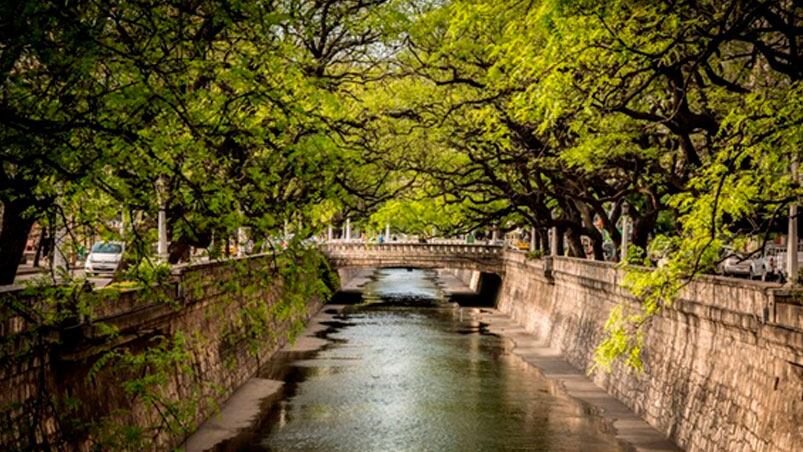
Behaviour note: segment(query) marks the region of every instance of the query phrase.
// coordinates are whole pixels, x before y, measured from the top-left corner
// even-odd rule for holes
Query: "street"
[[[43,281],[52,282],[50,273],[47,269],[39,268],[34,268],[29,265],[21,265],[14,282],[14,286],[22,286],[26,284],[31,284]],[[112,280],[111,275],[103,275],[101,276],[95,276],[88,278],[89,282],[96,288],[101,288],[107,286]],[[85,278],[85,273],[82,267],[70,270],[74,278]]]

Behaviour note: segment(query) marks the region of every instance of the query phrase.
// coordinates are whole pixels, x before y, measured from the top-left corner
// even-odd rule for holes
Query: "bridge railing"
[[[505,248],[500,245],[472,244],[460,243],[433,243],[403,242],[377,243],[355,242],[327,242],[320,245],[321,250],[327,253],[358,253],[417,254],[458,255],[501,255]]]

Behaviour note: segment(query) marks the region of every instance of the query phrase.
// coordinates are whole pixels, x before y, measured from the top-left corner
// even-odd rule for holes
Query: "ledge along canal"
[[[566,396],[536,370],[510,352],[510,342],[487,332],[484,324],[476,320],[476,309],[461,309],[443,295],[434,272],[420,270],[382,269],[365,285],[362,304],[323,308],[331,317],[315,335],[327,344],[312,352],[280,352],[257,376],[285,382],[282,388],[272,399],[263,402],[258,424],[236,437],[218,444],[214,450],[425,451],[533,450],[538,451],[606,451],[622,449],[604,423],[578,402]]]

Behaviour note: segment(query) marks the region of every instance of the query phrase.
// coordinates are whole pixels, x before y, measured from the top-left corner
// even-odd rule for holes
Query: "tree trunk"
[[[658,210],[653,210],[641,217],[634,219],[633,224],[632,239],[633,237],[633,244],[646,250],[650,233],[654,230],[658,215]]]
[[[44,251],[45,243],[47,239],[46,232],[46,228],[40,228],[40,233],[38,238],[36,251],[33,263],[33,267],[40,267],[40,261]]]
[[[189,262],[191,248],[190,244],[180,238],[179,239],[171,242],[168,247],[168,260],[169,264],[176,264],[184,262]]]
[[[581,236],[571,229],[567,230],[567,237],[569,245],[569,256],[574,257],[585,258],[585,252],[584,248],[582,244]]]
[[[28,218],[23,216],[23,212],[30,206],[26,203],[21,201],[4,202],[2,218],[2,230],[0,230],[0,285],[13,284],[17,270],[24,252],[27,239],[34,222],[34,218]]]
[[[550,247],[548,234],[548,230],[544,229],[540,229],[538,233],[540,248],[542,255],[548,255],[549,253]]]
[[[592,243],[593,249],[594,259],[598,261],[604,261],[605,259],[603,244],[603,241],[601,235],[597,238],[592,238]]]

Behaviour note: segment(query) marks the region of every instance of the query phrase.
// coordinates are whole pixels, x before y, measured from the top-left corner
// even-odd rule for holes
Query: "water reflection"
[[[283,378],[287,383],[285,398],[275,405],[261,431],[255,436],[249,449],[266,450],[379,451],[570,450],[617,450],[618,446],[610,436],[600,431],[600,426],[573,401],[551,395],[548,383],[524,362],[506,351],[504,340],[486,333],[479,322],[460,319],[459,312],[443,298],[432,273],[399,269],[378,270],[375,280],[366,287],[365,304],[349,308],[320,335],[332,343],[316,354],[278,364],[267,371],[272,378]]]

